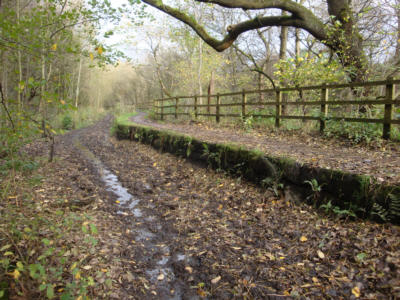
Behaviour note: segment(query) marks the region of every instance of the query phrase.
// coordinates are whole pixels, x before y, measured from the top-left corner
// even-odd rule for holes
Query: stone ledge
[[[129,124],[115,124],[116,136],[120,139],[127,139],[139,141],[152,146],[157,149],[190,159],[210,166],[216,169],[221,169],[234,176],[240,176],[252,182],[266,186],[280,182],[292,184],[309,190],[309,194],[313,194],[310,185],[305,182],[315,179],[323,191],[313,198],[313,204],[318,205],[331,201],[331,204],[346,209],[351,205],[357,209],[360,217],[400,224],[400,185],[384,185],[377,182],[373,177],[348,173],[338,170],[331,170],[298,163],[292,159],[284,157],[274,157],[257,150],[249,150],[234,144],[217,144],[199,140],[190,136],[170,131],[157,129],[133,123]]]

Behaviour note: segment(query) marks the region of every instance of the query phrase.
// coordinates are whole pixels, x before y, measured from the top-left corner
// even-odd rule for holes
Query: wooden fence
[[[383,138],[387,139],[390,138],[391,128],[392,124],[400,125],[400,118],[393,118],[395,105],[400,105],[400,100],[396,98],[396,84],[400,84],[400,80],[395,80],[391,77],[384,81],[379,81],[359,83],[337,84],[327,84],[315,86],[293,87],[259,90],[255,90],[199,96],[178,96],[154,100],[153,104],[155,112],[159,119],[163,120],[167,116],[172,116],[177,119],[180,116],[193,116],[196,120],[200,116],[211,117],[215,117],[216,122],[220,122],[221,118],[226,117],[238,117],[245,118],[251,116],[265,118],[275,118],[275,127],[280,127],[282,119],[316,120],[320,123],[319,127],[321,133],[325,130],[327,120],[349,122],[376,123],[383,124]],[[368,107],[383,105],[381,118],[330,116],[328,107],[333,104],[335,107],[354,106],[354,105]],[[345,100],[338,98],[329,98],[334,91],[347,88],[351,90],[353,96],[364,95],[370,94],[369,90],[373,89],[382,91],[383,95],[367,99]],[[294,106],[301,107],[311,106],[318,107],[317,116],[297,115],[287,115],[282,112],[282,108],[287,106]],[[301,101],[295,101],[288,99],[283,100],[283,95],[293,92],[297,92],[302,94],[308,91],[312,91],[314,96],[308,101],[302,98]],[[248,102],[248,96],[256,94],[272,94],[267,101],[258,101]],[[260,108],[271,107],[275,109],[270,114],[250,113],[247,110],[252,107]],[[236,107],[236,112],[224,113],[220,110],[227,107]],[[226,103],[222,100],[229,98],[240,98],[230,103]],[[206,104],[198,103],[203,98],[209,98]],[[206,108],[206,112],[199,111]],[[184,111],[179,112],[179,108]],[[363,91],[357,90],[363,88]],[[209,99],[215,99],[211,102]]]

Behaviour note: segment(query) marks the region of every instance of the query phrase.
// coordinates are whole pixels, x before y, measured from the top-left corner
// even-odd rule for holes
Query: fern
[[[379,204],[378,203],[374,203],[372,207],[371,214],[371,216],[376,216],[380,218],[381,220],[386,222],[388,220],[389,212],[383,207]]]
[[[397,196],[393,194],[389,194],[388,196],[390,199],[391,200],[389,206],[389,219],[392,220],[399,219],[400,217],[400,196]]]

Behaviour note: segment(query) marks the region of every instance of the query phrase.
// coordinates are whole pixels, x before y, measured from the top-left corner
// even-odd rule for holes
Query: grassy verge
[[[101,270],[100,265],[102,260],[99,256],[98,241],[98,230],[95,224],[95,213],[81,209],[69,204],[74,202],[73,194],[65,191],[61,193],[54,184],[47,183],[47,176],[60,176],[53,174],[55,170],[63,168],[59,165],[48,164],[44,158],[30,163],[31,168],[12,168],[0,177],[0,299],[89,299],[100,290],[105,291],[111,287],[112,281],[108,277],[107,270]],[[92,265],[92,259],[96,259],[99,265]]]
[[[128,112],[130,113],[126,113],[119,115],[117,115],[116,118],[115,122],[118,124],[127,125],[131,125],[133,124],[131,120],[130,122],[130,118],[138,114],[136,113],[138,112]]]
[[[128,112],[130,113],[117,114],[115,115],[115,119],[113,124],[110,130],[111,135],[113,135],[117,133],[117,128],[118,124],[120,124],[124,126],[128,126],[133,125],[132,121],[130,121],[130,118],[138,114],[136,113],[138,112]]]

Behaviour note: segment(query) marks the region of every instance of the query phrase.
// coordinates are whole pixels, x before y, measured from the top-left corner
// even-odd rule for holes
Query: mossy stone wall
[[[400,185],[383,185],[378,183],[372,177],[348,173],[340,171],[321,168],[301,164],[289,158],[281,157],[273,157],[256,150],[249,150],[236,145],[226,144],[218,144],[201,141],[195,138],[185,135],[135,124],[130,125],[122,124],[117,124],[116,136],[120,139],[127,139],[139,141],[153,146],[154,148],[206,164],[214,168],[223,170],[233,175],[242,177],[259,185],[269,178],[268,182],[286,182],[300,186],[307,187],[305,181],[314,179],[323,187],[324,195],[329,194],[329,198],[333,200],[335,205],[345,207],[351,204],[359,209],[360,217],[369,217],[400,224]]]

